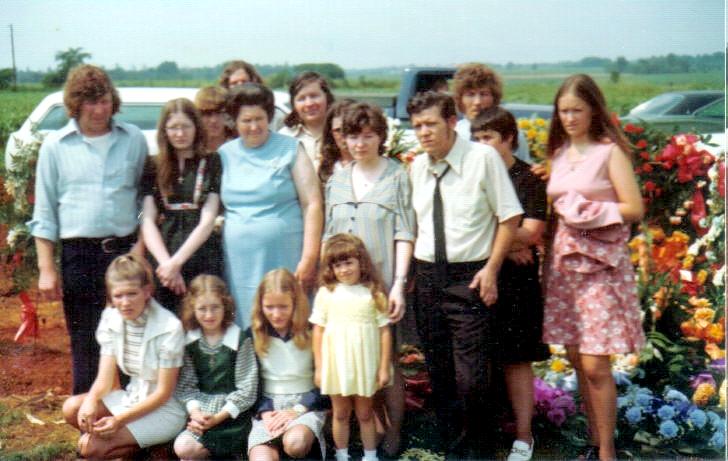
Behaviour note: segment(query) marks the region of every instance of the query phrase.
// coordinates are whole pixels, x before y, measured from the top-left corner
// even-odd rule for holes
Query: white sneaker
[[[530,445],[520,440],[516,440],[514,441],[511,449],[506,461],[527,461],[531,459],[533,454],[533,448],[534,444],[533,439]]]

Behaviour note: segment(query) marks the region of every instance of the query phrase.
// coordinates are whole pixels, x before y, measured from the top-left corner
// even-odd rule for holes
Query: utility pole
[[[13,29],[13,25],[11,24],[9,25],[10,31],[11,48],[12,62],[12,71],[13,87],[13,91],[17,91],[17,73],[15,59],[14,42]]]

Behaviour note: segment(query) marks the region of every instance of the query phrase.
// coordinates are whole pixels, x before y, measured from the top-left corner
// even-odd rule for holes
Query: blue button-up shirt
[[[91,238],[114,236],[125,236],[134,232],[138,225],[139,199],[138,188],[148,150],[144,136],[137,127],[123,122],[112,121],[110,147],[107,154],[98,152],[84,138],[75,119],[71,119],[66,126],[47,135],[40,149],[36,172],[35,203],[32,220],[28,222],[32,236],[52,240],[84,237]]]

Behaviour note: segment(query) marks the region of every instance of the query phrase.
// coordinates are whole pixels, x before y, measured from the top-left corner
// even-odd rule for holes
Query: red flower
[[[718,192],[721,198],[725,198],[725,162],[721,161],[718,167]]]
[[[635,125],[631,123],[627,123],[624,127],[624,131],[628,133],[636,133],[636,127]]]
[[[656,184],[652,181],[647,181],[644,186],[646,191],[651,192],[655,191],[656,187]]]
[[[647,147],[648,144],[646,140],[644,139],[640,139],[635,145],[635,147],[639,149],[643,149]]]
[[[653,171],[653,168],[651,164],[647,163],[645,163],[642,167],[642,168],[645,173],[649,173]]]
[[[648,152],[644,151],[641,151],[639,154],[640,157],[645,160],[648,161],[650,160],[650,156]]]
[[[690,215],[690,220],[698,235],[701,236],[707,233],[708,229],[699,225],[700,220],[706,217],[706,208],[704,198],[701,190],[697,189],[694,193],[692,199],[694,202]]]

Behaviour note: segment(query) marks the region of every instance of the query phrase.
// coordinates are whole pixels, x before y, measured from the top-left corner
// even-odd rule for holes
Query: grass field
[[[502,72],[505,94],[504,101],[543,104],[551,104],[555,93],[565,77],[573,73],[582,72],[590,73],[598,82],[604,93],[610,110],[619,114],[623,114],[636,105],[660,93],[673,90],[720,89],[725,87],[725,75],[721,72],[647,75],[623,74],[617,83],[611,82],[608,74],[598,69],[553,68],[549,67],[536,69],[531,72]],[[6,90],[0,92],[0,154],[4,152],[8,134],[17,129],[39,101],[52,90],[44,89],[38,85],[24,86],[17,92]],[[340,85],[334,91],[337,97],[350,97],[384,105],[390,104],[398,89],[398,80],[389,78],[362,77],[351,79],[348,85]],[[207,81],[117,81],[116,86],[173,86],[196,87],[213,84]]]

